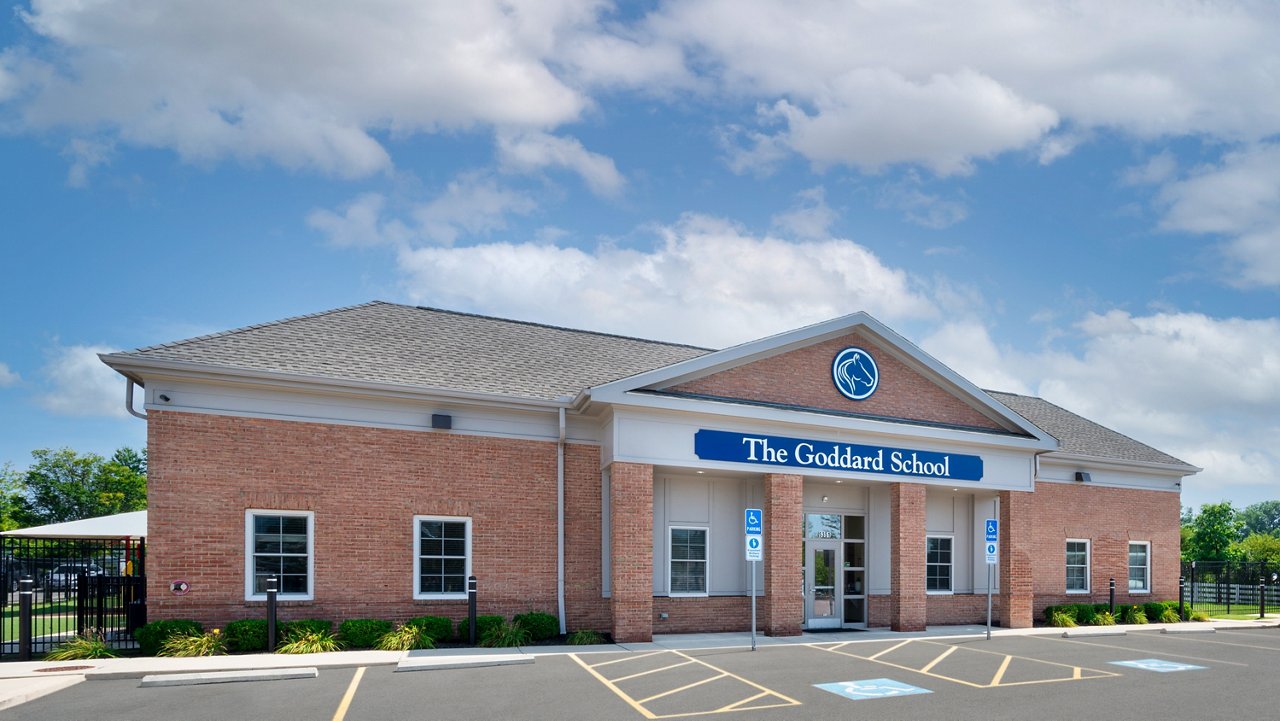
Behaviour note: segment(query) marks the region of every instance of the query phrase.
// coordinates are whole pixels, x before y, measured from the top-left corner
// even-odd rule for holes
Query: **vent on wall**
[[[431,427],[434,429],[438,429],[447,430],[452,428],[452,416],[447,414],[431,414]]]
[[[1091,482],[1091,475],[1086,472],[1076,472],[1073,479],[1077,482]]]

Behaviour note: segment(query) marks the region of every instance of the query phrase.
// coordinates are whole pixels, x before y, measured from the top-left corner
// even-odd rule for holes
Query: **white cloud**
[[[1166,210],[1160,227],[1169,230],[1226,236],[1221,250],[1229,261],[1232,281],[1244,287],[1280,287],[1280,143],[1265,143],[1226,153],[1219,164],[1196,169],[1185,178],[1170,181],[1160,190],[1158,203]]]
[[[55,347],[43,369],[49,388],[38,399],[39,403],[50,412],[61,415],[122,417],[126,415],[124,408],[124,379],[98,359],[98,353],[113,353],[116,349],[100,346],[73,345]]]
[[[561,80],[548,66],[562,41],[594,26],[599,4],[596,0],[477,0],[465,3],[425,3],[408,0],[306,4],[258,0],[163,3],[141,10],[128,0],[46,0],[19,14],[38,38],[40,54],[53,62],[6,62],[6,94],[24,96],[19,112],[28,129],[95,128],[111,131],[127,144],[173,149],[189,161],[264,158],[289,168],[305,168],[353,178],[391,168],[391,158],[373,134],[427,132],[482,124],[545,127],[576,119],[590,100]]]
[[[0,363],[0,388],[9,387],[18,384],[21,380],[19,374],[13,371],[5,363]]]
[[[920,341],[920,346],[967,380],[984,389],[1024,394],[1029,394],[1030,390],[1025,381],[1009,369],[1005,360],[1012,352],[999,349],[985,326],[974,320],[948,321]]]
[[[581,176],[593,193],[600,196],[615,197],[621,193],[625,185],[625,179],[617,170],[612,159],[585,149],[579,140],[571,138],[558,137],[542,132],[499,133],[497,141],[499,159],[504,169],[530,173],[549,167],[559,167],[571,170]]]
[[[535,243],[495,243],[463,247],[431,247],[400,250],[400,267],[406,275],[406,293],[415,302],[656,338],[708,345],[728,345],[863,309],[891,323],[933,317],[939,312],[919,283],[902,271],[886,267],[872,252],[850,241],[832,238],[793,243],[770,237],[753,236],[729,222],[705,216],[687,215],[674,225],[655,228],[659,239],[651,250],[635,250],[603,245],[592,250]]]
[[[797,238],[811,239],[828,237],[830,227],[838,218],[838,214],[825,203],[825,188],[818,186],[797,193],[796,204],[789,210],[772,217],[772,227]]]
[[[949,200],[935,194],[926,193],[922,190],[923,182],[918,173],[910,170],[902,179],[887,183],[880,189],[877,200],[877,207],[902,211],[909,222],[936,230],[944,229],[962,221],[968,216],[968,208],[963,202],[956,200]]]
[[[114,153],[114,145],[110,143],[101,143],[81,138],[76,138],[69,142],[62,152],[63,157],[71,160],[71,165],[68,171],[67,184],[71,187],[82,188],[87,186],[90,172],[95,168],[108,162]]]
[[[315,209],[308,214],[306,220],[308,225],[324,234],[335,246],[369,246],[405,243],[413,233],[398,219],[384,221],[382,217],[386,201],[385,196],[377,193],[365,193],[355,198],[343,206],[339,213],[324,209]]]
[[[1177,174],[1178,166],[1176,157],[1169,150],[1165,150],[1148,159],[1145,163],[1126,169],[1123,174],[1121,180],[1123,184],[1132,186],[1145,185],[1160,185],[1174,178]]]

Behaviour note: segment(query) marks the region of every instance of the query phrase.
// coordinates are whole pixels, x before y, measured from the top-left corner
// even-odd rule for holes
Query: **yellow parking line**
[[[656,651],[634,656],[625,656],[620,658],[593,664],[588,665],[593,668],[605,666],[620,662],[637,660],[665,653],[665,651]]]
[[[727,705],[716,710],[716,712],[721,712],[730,711],[763,697],[770,695],[770,692],[762,692],[746,699]],[[758,707],[761,708],[772,708],[776,706],[767,706],[765,707]],[[756,710],[754,707],[749,710]]]
[[[647,675],[688,665],[694,661],[687,661],[663,667],[648,670],[628,675],[616,678],[610,679],[611,682],[618,683]]]
[[[1001,665],[992,679],[989,685],[993,687],[999,685],[1010,664],[1013,659],[1012,655],[1006,655]]]
[[[882,656],[898,649],[912,642],[912,639],[907,639],[891,647],[869,657],[864,657],[868,660],[875,660]]]
[[[888,651],[882,652],[871,657],[860,656],[850,653],[842,651],[832,651],[830,652],[862,660],[867,660],[891,667],[922,674],[928,676],[966,685],[975,688],[985,688],[982,685],[933,673],[887,661],[879,660],[877,657]],[[905,644],[899,644],[889,651],[893,650]]]
[[[357,688],[365,671],[365,667],[358,667],[331,721],[343,721],[354,697]]]
[[[952,646],[920,670],[923,672],[927,672],[958,649],[958,646]]]
[[[660,693],[637,701],[641,705],[663,697],[684,691],[685,690],[726,677],[728,675],[722,672],[721,674],[691,683],[681,687]]]
[[[1017,655],[1012,655],[1001,652],[969,647],[965,647],[965,650],[980,653],[1003,656],[1010,656],[1015,659],[1023,660],[1041,664],[1074,669],[1073,665]],[[1118,676],[1118,673],[1096,669],[1086,668],[1086,670],[1105,676]],[[919,642],[936,645],[948,645],[933,641],[922,640]]]
[[[704,666],[723,673],[728,676],[759,690],[776,696],[788,702],[788,705],[801,705],[801,702],[797,701],[777,692],[760,685],[747,679],[702,661],[689,656],[679,651],[674,651],[674,653]]]
[[[655,719],[658,717],[650,712],[625,693],[618,688],[610,681],[598,672],[590,665],[585,662],[575,654],[570,653],[569,656],[571,658],[639,713],[648,719]]]

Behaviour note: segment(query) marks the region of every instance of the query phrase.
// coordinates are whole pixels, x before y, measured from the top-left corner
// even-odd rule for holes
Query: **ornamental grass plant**
[[[179,634],[171,636],[164,641],[157,655],[164,657],[191,657],[224,655],[228,652],[226,638],[219,629],[214,629],[206,633],[200,634]]]
[[[111,649],[103,634],[97,629],[91,629],[59,645],[56,649],[45,656],[46,661],[64,661],[115,658],[120,655]]]
[[[303,654],[342,651],[346,646],[330,632],[315,630],[299,630],[291,633],[281,645],[276,649],[277,653],[288,654]]]
[[[421,626],[406,623],[384,634],[376,640],[373,646],[377,650],[400,651],[423,649],[434,649],[436,645],[430,633]]]

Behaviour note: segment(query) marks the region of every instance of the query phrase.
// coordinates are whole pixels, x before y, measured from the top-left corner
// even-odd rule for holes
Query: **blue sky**
[[[1184,504],[1280,498],[1280,52],[1280,9],[1272,3],[953,3],[925,9],[917,4],[719,0],[617,4],[584,0],[447,3],[132,2],[6,2],[0,17],[0,238],[6,281],[0,285],[0,462],[24,467],[32,449],[65,446],[98,453],[145,443],[144,423],[123,413],[123,384],[94,355],[380,298],[711,346],[728,345],[859,310],[870,312],[982,387],[1039,395],[1206,469],[1184,485]]]

